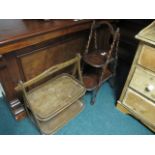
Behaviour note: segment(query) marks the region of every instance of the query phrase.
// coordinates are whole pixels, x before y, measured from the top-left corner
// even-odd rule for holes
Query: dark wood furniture
[[[102,84],[103,83],[113,77],[113,81],[116,74],[117,59],[117,55],[119,40],[119,29],[118,27],[116,31],[113,27],[109,22],[105,21],[101,22],[103,23],[98,24],[98,22],[94,20],[91,26],[91,28],[88,41],[85,52],[84,51],[83,58],[84,64],[83,66],[87,65],[87,67],[83,73],[83,78],[84,84],[87,90],[88,91],[92,91],[91,104],[93,105],[95,102],[98,90]],[[100,38],[99,33],[100,31],[100,35],[103,34],[102,37],[104,37],[104,39],[102,39],[102,48],[98,46],[98,39]],[[90,51],[89,48],[92,41],[93,39],[94,41],[94,46],[95,46],[93,51]],[[89,70],[88,68],[89,65]],[[91,72],[89,71],[92,70]]]
[[[17,104],[20,100],[21,102],[20,95],[14,90],[20,80],[24,81],[24,82],[29,80],[41,73],[45,70],[54,65],[63,62],[72,58],[78,53],[82,53],[84,51],[89,32],[90,26],[93,20],[82,20],[78,21],[68,20],[52,20],[48,21],[40,20],[12,20],[0,20],[0,80],[5,92],[5,98],[11,103],[16,105],[13,107],[14,113],[18,113],[16,109],[21,108],[20,111],[22,111],[21,105]],[[17,114],[15,119],[19,119],[24,116],[24,112]]]

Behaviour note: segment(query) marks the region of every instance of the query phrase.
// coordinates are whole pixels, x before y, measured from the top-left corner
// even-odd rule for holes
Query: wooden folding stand
[[[78,54],[76,57],[70,60],[60,64],[53,66],[34,78],[26,82],[20,82],[16,88],[15,89],[22,92],[24,101],[25,108],[29,117],[32,119],[40,130],[41,133],[46,134],[51,134],[58,130],[59,128],[63,127],[66,123],[77,115],[84,107],[84,105],[80,100],[85,93],[85,88],[83,85],[80,66],[80,62],[81,56]],[[74,68],[72,74],[72,75],[67,74],[67,73],[59,75],[51,79],[44,82],[38,86],[28,91],[26,89],[40,81],[44,80],[48,77],[61,70],[73,64],[74,64]],[[78,76],[80,80],[75,79],[76,70],[78,72]]]

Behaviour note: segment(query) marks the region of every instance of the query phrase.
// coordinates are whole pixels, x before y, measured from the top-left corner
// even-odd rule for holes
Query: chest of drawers
[[[127,79],[120,98],[117,102],[117,108],[124,113],[132,115],[143,123],[153,131],[155,132],[155,20],[154,22],[144,29],[135,37],[139,40],[140,40],[138,48],[131,68]]]

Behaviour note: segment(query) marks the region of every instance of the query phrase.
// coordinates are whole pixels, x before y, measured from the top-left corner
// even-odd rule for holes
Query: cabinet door
[[[84,37],[80,37],[75,39],[70,39],[70,40],[58,43],[56,45],[52,45],[36,51],[32,52],[28,54],[24,54],[18,57],[19,60],[21,65],[20,64],[20,69],[22,70],[24,78],[26,81],[36,76],[45,70],[52,66],[70,59],[74,57],[77,54],[75,53],[79,53],[84,49],[86,42],[85,44],[85,39]]]

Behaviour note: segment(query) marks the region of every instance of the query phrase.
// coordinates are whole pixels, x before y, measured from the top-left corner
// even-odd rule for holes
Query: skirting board
[[[0,98],[2,98],[5,94],[4,90],[0,82]]]

